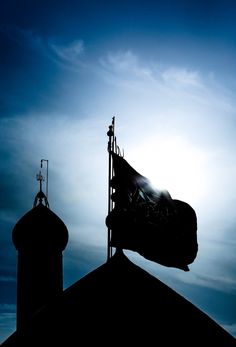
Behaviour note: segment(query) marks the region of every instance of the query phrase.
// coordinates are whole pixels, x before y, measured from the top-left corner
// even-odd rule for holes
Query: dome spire
[[[46,180],[42,174],[41,169],[38,174],[36,175],[36,179],[39,183],[39,191],[36,196],[34,200],[33,208],[40,204],[42,204],[49,208],[48,198],[47,194],[45,195],[42,190],[42,182]],[[42,169],[42,162],[45,161],[47,162],[47,170],[46,185],[46,189],[48,194],[48,160],[42,159],[41,162],[41,167]]]

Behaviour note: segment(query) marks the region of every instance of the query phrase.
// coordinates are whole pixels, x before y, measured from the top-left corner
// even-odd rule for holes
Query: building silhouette
[[[150,274],[134,264],[119,250],[102,265],[79,280],[63,292],[62,287],[62,252],[68,242],[68,231],[63,221],[50,210],[45,196],[40,189],[33,208],[18,221],[13,230],[13,242],[18,252],[17,329],[1,346],[6,347],[29,346],[88,346],[96,344],[100,346],[117,345],[123,346],[127,345],[162,346],[201,346],[206,345],[227,347],[236,346],[236,340],[213,320],[183,297]]]
[[[63,279],[62,256],[62,252],[65,248],[68,241],[68,230],[63,222],[54,212],[50,210],[47,198],[43,192],[40,185],[40,190],[35,198],[34,207],[21,218],[16,224],[13,230],[12,235],[13,242],[18,252],[17,277],[17,330],[25,326],[32,317],[34,313],[44,305],[50,302],[50,300],[63,290]]]

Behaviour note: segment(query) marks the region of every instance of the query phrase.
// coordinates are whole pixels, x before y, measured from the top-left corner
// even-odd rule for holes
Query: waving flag
[[[115,206],[106,219],[106,224],[111,230],[111,246],[135,251],[148,259],[165,266],[178,268],[188,272],[188,265],[193,262],[196,257],[198,249],[197,238],[197,220],[195,211],[190,205],[183,201],[172,199],[168,192],[159,190],[153,187],[148,179],[140,174],[134,169],[129,164],[124,158],[112,152],[114,175],[111,182],[114,192],[112,196]]]

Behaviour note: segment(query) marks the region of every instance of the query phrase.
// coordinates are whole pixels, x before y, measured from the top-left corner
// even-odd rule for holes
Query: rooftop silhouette
[[[206,345],[227,347],[236,346],[236,340],[208,316],[192,304],[162,282],[131,262],[121,251],[117,251],[108,261],[84,277],[53,299],[48,305],[43,307],[34,316],[27,327],[14,333],[2,346],[5,347],[26,346],[59,345],[73,346],[81,344],[86,345],[95,344],[105,346],[116,344],[124,345],[128,344],[133,345],[141,343],[146,346],[156,345],[161,346],[202,346]]]

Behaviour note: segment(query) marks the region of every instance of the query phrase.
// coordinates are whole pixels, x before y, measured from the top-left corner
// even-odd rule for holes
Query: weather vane
[[[42,189],[42,182],[45,180],[40,170],[39,172],[36,176],[37,181],[39,181],[40,191],[41,193]]]
[[[41,159],[41,165],[40,163],[41,170],[43,166],[43,162],[46,161],[47,165],[46,178],[46,196],[43,192],[42,188],[42,184],[45,180],[45,179],[41,171],[40,169],[39,172],[40,173],[36,174],[36,178],[39,183],[39,191],[35,198],[33,206],[36,207],[38,203],[41,204],[44,202],[46,207],[50,208],[49,207],[48,198],[48,160],[44,159]]]

